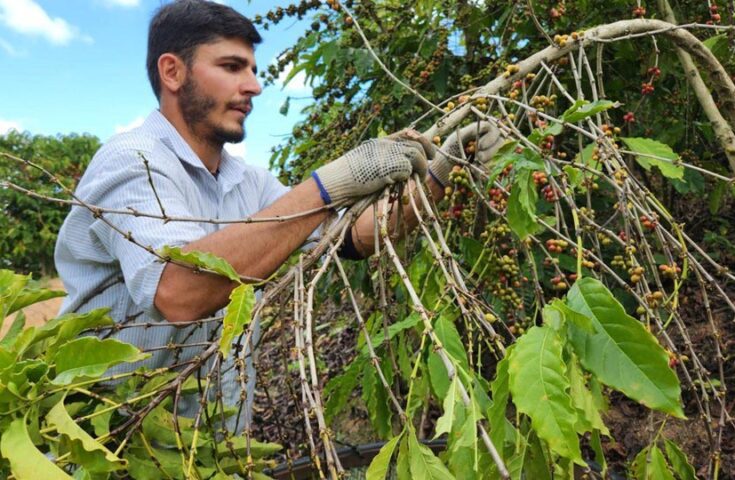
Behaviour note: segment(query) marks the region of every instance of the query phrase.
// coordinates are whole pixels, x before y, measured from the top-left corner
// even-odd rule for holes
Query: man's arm
[[[184,251],[205,251],[223,258],[229,262],[240,275],[256,278],[267,278],[298,248],[327,216],[327,212],[319,212],[284,222],[271,222],[234,224],[186,245]],[[189,268],[170,263],[163,270],[155,296],[154,303],[159,312],[171,322],[191,321],[211,314],[226,305],[234,283],[223,277],[206,273],[198,273]],[[258,218],[288,215],[310,210],[324,205],[315,181],[311,178],[284,195],[272,204],[253,216]]]

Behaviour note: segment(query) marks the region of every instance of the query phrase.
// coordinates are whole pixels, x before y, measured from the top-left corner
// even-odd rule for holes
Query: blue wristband
[[[311,175],[315,181],[319,189],[321,197],[325,204],[331,204],[332,202],[331,198],[319,178],[319,177],[315,170]]]

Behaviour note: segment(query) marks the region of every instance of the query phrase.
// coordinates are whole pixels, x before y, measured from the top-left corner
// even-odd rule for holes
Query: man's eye
[[[227,70],[231,72],[235,72],[239,71],[240,67],[238,64],[234,63],[229,63],[231,64],[225,64],[224,67]]]

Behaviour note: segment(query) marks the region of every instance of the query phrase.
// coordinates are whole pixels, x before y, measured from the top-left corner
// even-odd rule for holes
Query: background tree
[[[0,189],[0,229],[3,233],[0,239],[0,267],[13,269],[20,272],[50,275],[55,273],[53,255],[57,234],[68,211],[68,206],[33,197],[15,189],[4,187]],[[96,137],[86,134],[75,134],[51,136],[33,135],[27,132],[12,131],[0,137],[0,151],[33,161],[50,171],[65,185],[73,190],[87,165],[101,144]],[[62,189],[40,171],[0,156],[0,178],[41,195],[70,199]]]

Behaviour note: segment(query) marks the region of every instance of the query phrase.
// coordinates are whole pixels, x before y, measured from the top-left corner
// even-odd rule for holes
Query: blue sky
[[[157,104],[149,85],[145,71],[146,39],[148,22],[154,10],[163,2],[159,0],[0,0],[0,134],[12,128],[43,134],[89,132],[105,140],[117,132],[140,123]],[[245,157],[248,163],[267,166],[270,148],[278,144],[300,117],[298,112],[307,100],[292,100],[289,115],[285,117],[277,112],[286,97],[308,97],[312,92],[299,74],[286,86],[268,86],[261,95],[254,99],[254,111],[246,122],[247,138],[244,143],[227,149]],[[260,31],[265,41],[256,48],[256,59],[262,71],[281,51],[293,44],[312,20],[307,18],[301,22],[285,21],[276,28]],[[289,1],[237,0],[221,0],[250,17],[279,5],[287,5]]]

